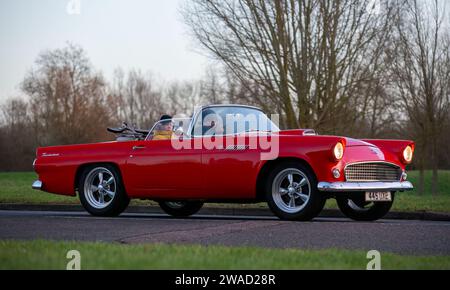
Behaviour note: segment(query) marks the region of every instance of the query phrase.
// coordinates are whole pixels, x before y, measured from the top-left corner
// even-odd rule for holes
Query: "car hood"
[[[278,132],[279,135],[291,136],[306,135],[317,135],[313,129],[294,129],[290,130],[283,130]],[[377,147],[375,145],[361,140],[347,137],[339,136],[335,136],[342,138],[346,140],[346,147],[367,146]]]

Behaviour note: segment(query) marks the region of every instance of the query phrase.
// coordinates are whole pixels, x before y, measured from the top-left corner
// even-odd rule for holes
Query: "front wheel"
[[[202,208],[203,204],[203,202],[197,201],[161,201],[163,202],[159,202],[159,204],[162,210],[166,213],[172,216],[177,217],[187,217],[196,213]]]
[[[311,170],[304,165],[294,162],[287,162],[279,165],[270,173],[266,187],[266,197],[269,207],[275,215],[282,219],[289,220],[301,220],[303,221],[310,220],[317,216],[323,208],[326,200],[317,189],[317,182],[315,176]]]
[[[336,199],[339,208],[343,214],[347,217],[357,221],[374,221],[379,219],[383,217],[388,213],[391,208],[394,201],[394,191],[391,194],[391,201],[375,202],[367,202],[364,200],[364,196],[357,198],[353,198],[339,197]]]

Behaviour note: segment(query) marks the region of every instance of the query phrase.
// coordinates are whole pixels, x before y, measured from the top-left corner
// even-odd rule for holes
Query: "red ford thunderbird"
[[[37,149],[34,168],[40,178],[32,184],[33,188],[56,194],[75,196],[77,192],[84,208],[94,216],[117,216],[125,210],[132,198],[156,200],[167,214],[178,217],[188,216],[197,213],[205,202],[226,202],[245,203],[266,201],[275,215],[282,219],[293,220],[310,220],[319,214],[328,198],[335,198],[340,209],[344,215],[355,220],[375,220],[384,216],[390,209],[397,191],[411,190],[413,186],[406,178],[405,166],[411,162],[414,149],[414,142],[405,140],[360,140],[336,136],[322,136],[309,129],[282,130],[258,108],[238,105],[212,105],[199,108],[191,118],[181,118],[165,119],[156,123],[150,131],[137,130],[126,128],[109,130],[120,135],[116,141],[91,144],[43,147]]]

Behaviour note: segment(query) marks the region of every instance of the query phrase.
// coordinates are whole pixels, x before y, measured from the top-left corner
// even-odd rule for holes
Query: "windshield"
[[[262,111],[250,107],[228,106],[215,106],[213,107],[208,107],[204,108],[197,118],[193,130],[193,136],[224,135],[236,134],[254,131],[268,131],[275,132],[279,131],[278,126],[271,121]]]

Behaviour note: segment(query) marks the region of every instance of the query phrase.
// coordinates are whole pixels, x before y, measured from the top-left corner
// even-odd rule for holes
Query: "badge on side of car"
[[[366,192],[365,195],[365,201],[391,201],[391,192]]]

